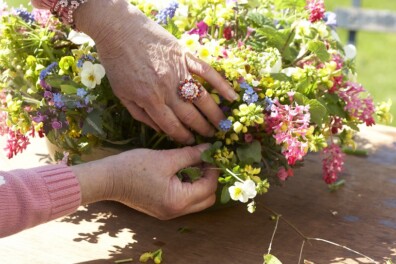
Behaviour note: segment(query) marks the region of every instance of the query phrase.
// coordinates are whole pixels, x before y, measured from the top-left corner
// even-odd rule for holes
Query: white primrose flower
[[[82,67],[81,76],[81,81],[87,88],[92,89],[96,87],[96,85],[100,85],[102,79],[105,75],[105,71],[104,67],[100,64],[93,64],[93,63],[89,61],[85,61]]]
[[[0,176],[0,186],[5,184],[6,183],[4,177],[2,176]]]
[[[243,182],[235,182],[235,184],[229,188],[229,191],[231,199],[236,201],[238,200],[241,202],[245,203],[250,199],[254,198],[257,194],[256,188],[256,184],[251,180],[250,179]]]
[[[181,45],[187,48],[190,52],[195,53],[201,45],[199,42],[199,35],[197,34],[187,34],[187,33],[182,35],[179,41]]]
[[[73,30],[69,32],[68,39],[68,40],[77,45],[81,45],[87,43],[88,43],[89,46],[93,47],[95,44],[94,40],[87,35],[81,32],[78,32]]]

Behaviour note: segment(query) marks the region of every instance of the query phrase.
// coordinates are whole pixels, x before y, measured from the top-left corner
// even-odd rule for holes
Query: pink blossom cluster
[[[7,144],[4,150],[8,152],[6,156],[10,159],[15,155],[19,153],[22,153],[30,143],[29,138],[18,131],[13,131],[9,128],[7,139]]]
[[[0,17],[8,15],[8,10],[7,12],[8,7],[7,3],[2,0],[0,0]]]
[[[267,124],[272,131],[277,144],[282,145],[282,153],[286,158],[289,165],[294,165],[298,160],[302,160],[307,153],[308,148],[308,144],[305,137],[309,127],[310,119],[309,105],[305,106],[300,106],[295,103],[295,106],[291,105],[283,105],[276,101],[275,101],[271,108],[271,114],[267,118]]]
[[[308,0],[307,5],[307,9],[309,10],[310,14],[310,15],[309,19],[311,23],[322,20],[324,18],[325,12],[324,1],[322,0]]]
[[[323,159],[323,168],[322,166],[323,172],[323,177],[324,181],[328,184],[330,184],[334,183],[337,179],[337,173],[341,172],[342,171],[342,167],[344,163],[343,158],[344,160],[344,155],[342,152],[340,147],[336,144],[332,143],[332,144],[324,149],[323,152],[325,156]]]
[[[16,132],[10,129],[7,124],[6,122],[8,117],[8,115],[6,111],[0,111],[0,136],[7,136],[7,144],[5,148],[4,149],[7,153],[7,157],[10,159],[15,155],[22,152],[22,151],[26,149],[27,145],[30,143],[28,137],[20,133],[19,130]],[[5,106],[5,94],[1,92],[0,93],[0,108]]]
[[[290,168],[286,169],[285,167],[281,167],[278,172],[277,175],[277,176],[281,181],[285,181],[288,177],[290,177],[294,176],[294,173],[292,169]]]
[[[36,22],[42,26],[44,27],[48,25],[48,23],[51,18],[51,13],[49,10],[39,9],[34,9],[32,10],[32,14],[34,17]]]
[[[361,85],[351,82],[347,82],[345,87],[341,88],[338,92],[339,96],[346,104],[344,108],[351,116],[365,122],[368,127],[376,123],[373,117],[375,111],[375,106],[373,101],[371,97],[361,98],[360,95],[366,91]]]

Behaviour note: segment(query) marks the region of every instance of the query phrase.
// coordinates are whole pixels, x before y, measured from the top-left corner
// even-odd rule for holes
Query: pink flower
[[[244,135],[245,142],[247,143],[251,143],[252,142],[254,138],[253,138],[252,134],[248,133]]]
[[[50,20],[51,16],[51,12],[49,10],[37,9],[36,8],[32,10],[32,14],[34,17],[37,23],[44,27],[45,26],[47,25],[49,20]]]
[[[233,35],[232,27],[228,26],[229,27],[225,27],[223,33],[223,37],[227,40],[228,40],[232,39]]]
[[[28,137],[22,134],[21,134],[19,130],[15,132],[16,131],[9,130],[8,132],[7,143],[6,147],[3,149],[8,152],[7,156],[10,160],[13,156],[23,152],[30,143]]]
[[[333,183],[337,180],[338,176],[337,174],[342,171],[342,167],[344,163],[343,158],[344,160],[344,155],[341,150],[339,146],[333,143],[332,144],[323,150],[323,152],[325,156],[323,159],[323,168],[322,166],[323,172],[323,177],[324,181],[328,184],[332,184]]]
[[[349,113],[351,117],[356,118],[366,123],[367,126],[370,126],[376,123],[373,117],[375,111],[375,107],[373,101],[371,97],[365,98],[361,98],[360,95],[366,91],[361,85],[351,82],[347,82],[345,87],[340,88],[338,92],[339,96],[345,103],[344,109]]]
[[[197,27],[189,32],[189,34],[197,34],[201,37],[205,36],[206,35],[207,35],[209,28],[209,26],[203,21],[201,21],[197,23]]]
[[[282,146],[282,153],[286,158],[289,165],[294,165],[297,161],[302,160],[307,153],[308,148],[308,144],[305,137],[309,127],[310,117],[309,106],[300,106],[295,103],[295,106],[283,105],[276,101],[275,101],[271,108],[271,115],[267,117],[266,121],[267,125],[267,132],[273,133],[276,143]]]
[[[280,169],[279,167],[279,170],[277,174],[278,178],[282,181],[284,181],[289,177],[295,176],[294,175],[294,173],[292,169],[290,168],[286,170],[285,167],[281,167]]]
[[[307,5],[307,9],[309,10],[310,14],[310,15],[309,19],[311,23],[313,23],[323,19],[325,14],[324,0],[308,0]]]

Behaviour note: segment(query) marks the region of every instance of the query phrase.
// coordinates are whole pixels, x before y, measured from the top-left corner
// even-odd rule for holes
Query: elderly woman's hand
[[[124,0],[94,0],[82,5],[75,11],[75,20],[78,28],[89,35],[95,40],[100,58],[105,68],[114,92],[128,109],[132,116],[157,130],[161,130],[172,138],[181,143],[191,144],[195,141],[190,129],[192,129],[204,136],[213,136],[215,129],[221,120],[225,118],[221,110],[206,90],[194,103],[185,102],[178,97],[177,88],[182,80],[191,79],[191,74],[199,75],[213,86],[222,96],[231,101],[238,97],[225,79],[206,63],[185,52],[178,42],[176,38],[155,22],[149,19],[135,7]]]
[[[199,145],[194,147],[187,147],[180,149],[157,151],[145,149],[137,149],[96,161],[72,167],[80,182],[83,204],[104,200],[115,200],[137,210],[160,219],[169,219],[186,214],[200,211],[214,204],[216,198],[215,193],[217,186],[218,170],[202,164],[200,157],[203,150],[207,148],[207,145]],[[202,178],[192,183],[180,181],[176,174],[179,170],[191,166],[202,166]]]

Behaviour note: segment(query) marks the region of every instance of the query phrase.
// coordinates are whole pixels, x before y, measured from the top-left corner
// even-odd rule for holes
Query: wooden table
[[[275,224],[265,207],[269,207],[280,214],[307,236],[323,238],[351,248],[379,261],[396,256],[396,128],[378,126],[365,129],[359,134],[361,145],[370,150],[370,155],[366,157],[348,156],[342,178],[346,179],[346,185],[335,193],[331,193],[321,179],[321,163],[319,154],[308,155],[305,167],[297,170],[295,177],[291,178],[283,187],[273,187],[270,193],[261,197],[255,214],[249,214],[244,206],[238,206],[217,210],[212,210],[182,217],[169,221],[160,221],[113,202],[103,202],[80,208],[77,213],[0,240],[0,263],[113,263],[117,260],[133,258],[133,263],[139,263],[138,259],[142,253],[162,248],[164,263],[181,264],[194,263],[263,263],[263,254],[267,252]],[[371,263],[360,256],[341,248],[317,241],[305,244],[303,258],[317,263]],[[272,253],[280,258],[285,264],[298,263],[303,238],[281,220],[272,245]],[[6,160],[1,154],[0,167],[6,169],[27,167],[45,162],[46,148],[42,141],[35,141],[29,151],[11,161]],[[4,145],[4,139],[0,140],[0,146]]]

